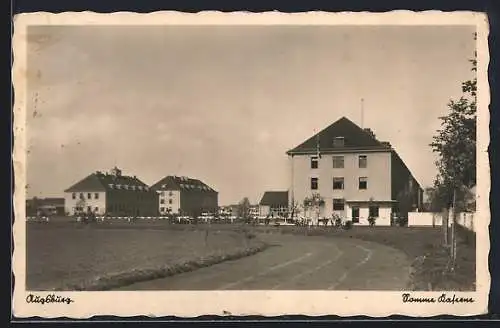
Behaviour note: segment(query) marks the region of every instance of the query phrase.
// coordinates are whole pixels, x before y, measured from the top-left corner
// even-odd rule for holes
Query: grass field
[[[81,281],[133,270],[145,270],[163,265],[176,264],[184,261],[246,248],[259,241],[246,238],[240,225],[222,224],[211,225],[208,245],[205,245],[205,232],[207,227],[203,225],[174,225],[161,221],[146,221],[129,223],[121,221],[113,221],[89,226],[68,222],[51,221],[50,223],[29,223],[27,230],[27,289],[36,290],[73,286]],[[459,230],[458,257],[455,272],[446,272],[447,255],[442,246],[442,235],[439,228],[421,227],[354,227],[350,230],[343,230],[332,227],[319,227],[310,229],[303,227],[288,226],[276,227],[257,226],[244,228],[257,234],[270,233],[296,234],[313,236],[320,235],[335,238],[354,238],[378,243],[401,250],[414,262],[411,290],[459,290],[464,291],[475,290],[475,236]]]
[[[206,243],[203,229],[189,229],[185,227],[178,229],[159,224],[130,225],[121,223],[94,225],[87,225],[71,223],[28,223],[27,228],[27,272],[26,285],[28,290],[74,289],[78,286],[97,279],[137,270],[143,272],[168,265],[172,265],[216,255],[233,253],[238,250],[244,250],[258,242],[248,239],[241,233],[234,231],[212,229]]]

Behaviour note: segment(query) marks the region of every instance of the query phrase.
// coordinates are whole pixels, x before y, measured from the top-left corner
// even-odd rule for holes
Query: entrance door
[[[352,207],[352,222],[355,223],[359,223],[359,215],[360,211],[359,207]]]

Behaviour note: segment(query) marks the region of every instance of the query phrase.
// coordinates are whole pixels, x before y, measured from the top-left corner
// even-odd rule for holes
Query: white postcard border
[[[13,152],[15,179],[14,208],[16,220],[13,227],[14,241],[13,268],[16,280],[13,300],[14,316],[23,318],[37,316],[48,318],[66,317],[73,318],[87,318],[98,315],[134,316],[143,315],[159,317],[164,316],[193,317],[204,315],[255,315],[270,316],[302,314],[311,316],[332,315],[348,316],[361,315],[380,317],[396,314],[419,317],[449,314],[465,316],[486,313],[490,283],[490,276],[488,268],[489,236],[488,228],[490,217],[489,205],[490,175],[489,161],[487,151],[489,143],[489,113],[488,109],[490,98],[487,72],[489,57],[487,37],[488,27],[486,15],[481,13],[428,11],[424,12],[394,11],[385,13],[337,13],[315,12],[289,14],[276,12],[256,13],[235,12],[231,13],[205,12],[194,14],[174,12],[159,12],[144,14],[125,12],[106,14],[87,12],[71,12],[56,14],[42,12],[17,15],[14,20],[14,33],[13,42],[14,60],[13,77],[15,92],[14,117],[14,128],[15,142]],[[416,303],[402,304],[402,292],[368,291],[179,291],[157,292],[144,291],[132,292],[58,292],[58,296],[69,297],[75,301],[70,304],[59,303],[43,304],[26,303],[27,292],[25,286],[25,218],[26,148],[25,128],[26,116],[26,35],[28,26],[37,25],[177,25],[339,25],[477,25],[478,80],[477,191],[477,214],[479,218],[477,233],[477,292],[455,292],[460,297],[474,297],[475,303],[448,304],[444,303],[428,304]],[[419,292],[418,297],[439,297],[442,292]],[[449,297],[453,292],[446,292]],[[48,293],[33,293],[42,295]]]

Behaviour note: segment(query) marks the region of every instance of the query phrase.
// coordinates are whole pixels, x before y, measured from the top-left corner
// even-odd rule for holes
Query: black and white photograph
[[[15,20],[14,53],[14,166],[16,179],[14,232],[15,310],[20,316],[163,315],[284,314],[391,315],[483,314],[486,310],[489,286],[488,257],[489,194],[487,44],[488,26],[486,16],[478,13],[317,13],[293,14],[207,13],[99,14],[87,13],[38,13],[21,15]]]

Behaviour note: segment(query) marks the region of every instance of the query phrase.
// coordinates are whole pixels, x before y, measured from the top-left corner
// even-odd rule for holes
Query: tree
[[[322,196],[318,193],[313,193],[310,197],[306,197],[304,200],[304,209],[307,210],[313,209],[316,210],[317,219],[317,223],[319,220],[320,210],[322,206],[324,206],[325,202]]]
[[[439,192],[439,196],[446,200],[448,205],[452,202],[453,196],[453,192],[463,188],[472,188],[476,183],[476,143],[477,79],[475,76],[473,79],[462,82],[462,89],[463,95],[458,101],[450,100],[448,107],[449,111],[446,116],[438,117],[441,121],[441,129],[437,130],[437,135],[433,137],[433,141],[430,145],[433,151],[439,154],[436,163],[438,169],[438,173],[433,187]],[[473,72],[477,71],[477,59],[470,60]]]
[[[244,197],[238,204],[238,212],[244,222],[247,222],[249,218],[250,206],[251,206],[248,197]]]
[[[450,100],[448,107],[449,111],[446,116],[438,117],[441,121],[441,129],[437,130],[437,135],[433,137],[433,141],[430,145],[433,151],[439,154],[436,162],[438,173],[434,184],[436,200],[442,201],[449,209],[451,204],[453,221],[452,230],[452,247],[451,254],[453,265],[456,258],[456,233],[455,235],[457,205],[466,203],[467,190],[476,185],[476,145],[477,77],[462,83],[462,97],[458,100]],[[471,60],[473,73],[477,70],[476,53],[475,58]],[[448,223],[446,218],[445,223],[446,232]]]
[[[289,214],[288,216],[292,222],[294,221],[296,216],[299,214],[300,214],[300,208],[298,203],[296,202],[294,202],[294,203],[290,205],[289,210]]]

